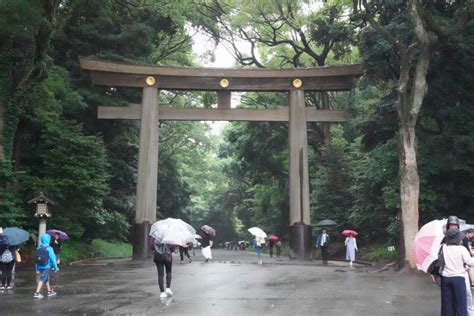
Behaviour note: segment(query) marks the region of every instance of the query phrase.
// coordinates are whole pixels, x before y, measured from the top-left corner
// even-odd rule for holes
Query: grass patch
[[[117,242],[111,242],[103,240],[97,239],[93,240],[91,244],[87,244],[79,241],[69,240],[64,242],[61,251],[61,263],[67,263],[72,262],[78,260],[91,258],[98,257],[130,257],[132,254],[132,246],[129,244]]]
[[[370,261],[393,261],[398,259],[398,248],[394,251],[388,251],[387,246],[388,245],[378,245],[376,246],[375,246],[366,253],[364,255],[364,259]]]
[[[114,242],[110,242],[103,240],[97,239],[92,241],[92,246],[104,257],[132,257],[132,245],[127,243]]]

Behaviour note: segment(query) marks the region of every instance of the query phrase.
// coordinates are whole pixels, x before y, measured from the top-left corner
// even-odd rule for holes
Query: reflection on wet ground
[[[174,257],[172,287],[174,295],[163,299],[159,298],[156,267],[151,260],[135,262],[125,259],[117,259],[85,262],[71,266],[62,266],[60,273],[51,273],[52,284],[59,295],[49,298],[33,299],[36,277],[32,270],[19,267],[16,273],[12,290],[0,291],[0,315],[59,315],[69,313],[81,315],[153,315],[157,313],[168,315],[366,315],[439,315],[439,288],[431,284],[425,274],[403,274],[390,272],[374,273],[374,268],[361,265],[351,268],[344,262],[332,262],[326,267],[317,262],[298,262],[285,259],[264,258],[264,264],[259,266],[253,253],[237,251],[215,250],[213,262],[205,263],[197,256],[193,258],[193,262],[180,264],[178,257]]]

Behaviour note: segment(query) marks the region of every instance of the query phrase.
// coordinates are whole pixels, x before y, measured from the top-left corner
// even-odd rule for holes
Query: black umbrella
[[[338,224],[336,222],[332,220],[326,219],[327,220],[322,220],[318,222],[315,226],[319,227],[334,226]]]

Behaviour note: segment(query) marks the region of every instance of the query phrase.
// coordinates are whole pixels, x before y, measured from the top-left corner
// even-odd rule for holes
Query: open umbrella
[[[465,232],[470,229],[474,229],[474,225],[472,224],[464,224],[466,225],[461,225],[460,230],[463,232]]]
[[[356,237],[358,234],[355,230],[345,229],[347,230],[343,230],[342,233],[343,235],[347,237],[348,236],[352,235],[352,236]]]
[[[151,226],[149,235],[159,242],[161,243],[175,245],[181,245],[189,243],[195,240],[196,231],[192,226],[185,222],[180,219],[170,218],[166,218],[168,219],[161,220],[155,223]]]
[[[257,227],[253,227],[248,229],[248,231],[253,235],[257,237],[267,238],[267,234],[261,229]]]
[[[65,240],[69,239],[68,234],[64,232],[59,230],[53,229],[49,229],[51,230],[46,231],[46,233],[53,237],[57,234],[59,234],[59,239],[61,240]]]
[[[329,219],[324,219],[326,220],[322,220],[318,222],[315,226],[320,227],[334,226],[338,224],[334,221]]]
[[[444,227],[446,224],[446,219],[442,220],[434,220],[422,226],[416,235],[413,246],[413,251],[417,268],[422,271],[427,272],[428,268],[434,261],[438,259],[438,254],[441,246],[441,242],[444,237]]]
[[[4,234],[4,235],[8,236],[8,240],[10,245],[19,245],[24,242],[25,242],[29,239],[29,235],[28,231],[15,227],[8,227],[3,230]]]
[[[273,234],[271,234],[270,236],[269,234],[268,240],[271,241],[277,241],[281,239],[277,236]]]
[[[201,230],[205,232],[207,235],[212,236],[216,236],[216,230],[210,226],[208,225],[203,225],[201,228]]]

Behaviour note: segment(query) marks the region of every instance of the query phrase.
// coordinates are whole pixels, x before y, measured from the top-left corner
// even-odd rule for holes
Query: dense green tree
[[[431,63],[432,55],[438,49],[437,45],[463,29],[467,23],[474,17],[474,6],[464,1],[456,1],[447,3],[432,1],[411,0],[406,3],[389,3],[362,0],[354,2],[354,9],[356,16],[364,19],[395,52],[397,63],[397,98],[395,104],[399,119],[400,126],[399,133],[400,140],[399,147],[399,171],[402,232],[401,253],[403,264],[407,264],[412,268],[416,267],[412,250],[414,235],[418,232],[420,182],[417,163],[417,148],[416,125],[423,101],[428,89],[427,76]],[[394,15],[410,22],[410,29],[409,36],[404,35],[400,37],[393,33],[389,27],[393,22]]]

